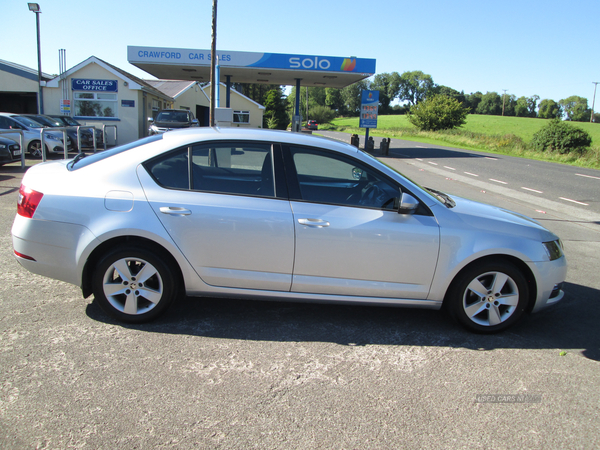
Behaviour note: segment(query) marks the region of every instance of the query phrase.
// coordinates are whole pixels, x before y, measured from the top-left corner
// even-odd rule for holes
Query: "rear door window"
[[[217,193],[267,197],[275,197],[273,155],[270,144],[266,143],[240,142],[220,142],[218,143],[203,143],[180,149],[158,158],[144,164],[146,168],[160,185],[167,188],[192,190]]]

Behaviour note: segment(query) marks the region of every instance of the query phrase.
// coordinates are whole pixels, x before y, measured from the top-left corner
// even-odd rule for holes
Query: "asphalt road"
[[[153,448],[202,449],[297,449],[498,448],[591,449],[600,447],[600,364],[598,256],[600,249],[600,219],[593,209],[528,192],[464,174],[448,175],[448,170],[404,155],[422,150],[414,144],[392,140],[391,156],[383,160],[419,183],[528,214],[562,236],[570,265],[564,301],[549,310],[529,316],[511,330],[495,336],[474,335],[464,331],[438,311],[185,298],[162,319],[150,324],[134,326],[114,322],[73,286],[27,273],[12,257],[10,231],[22,171],[15,165],[0,167],[0,449],[149,449]],[[482,158],[469,157],[456,170],[481,172],[480,177],[493,178],[471,162]]]

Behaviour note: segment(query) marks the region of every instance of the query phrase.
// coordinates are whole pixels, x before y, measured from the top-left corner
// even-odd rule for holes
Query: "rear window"
[[[156,121],[161,122],[188,122],[188,113],[181,111],[164,111],[160,112],[156,120]]]
[[[69,171],[76,170],[118,154],[143,145],[163,139],[162,133],[137,140],[127,144],[119,146],[100,152],[92,154],[88,156],[82,157],[79,155],[86,155],[82,153],[77,156],[70,163],[66,164]]]

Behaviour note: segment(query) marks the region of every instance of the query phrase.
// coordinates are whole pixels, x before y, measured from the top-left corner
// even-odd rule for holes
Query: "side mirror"
[[[414,214],[419,206],[419,201],[409,194],[405,193],[401,193],[398,210],[398,214]]]
[[[363,170],[357,167],[354,167],[352,170],[352,175],[353,179],[358,180],[360,180],[361,179],[363,174]]]
[[[154,123],[154,119],[151,117],[149,117],[148,120],[149,123],[152,124]]]

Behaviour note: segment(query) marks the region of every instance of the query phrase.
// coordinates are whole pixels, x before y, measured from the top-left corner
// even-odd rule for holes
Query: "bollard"
[[[373,137],[369,137],[369,138],[366,145],[365,150],[368,152],[373,152],[374,150],[374,142]]]
[[[351,137],[350,144],[358,148],[359,146],[359,138],[357,134],[352,134]]]
[[[391,138],[382,138],[380,146],[380,148],[382,155],[389,155],[389,145],[390,147]]]

